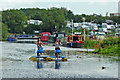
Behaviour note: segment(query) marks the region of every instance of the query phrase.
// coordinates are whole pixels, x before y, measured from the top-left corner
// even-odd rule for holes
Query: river
[[[62,53],[62,55],[66,56],[68,59],[68,61],[64,62],[57,62],[53,61],[49,62],[44,61],[40,61],[40,63],[38,63],[42,65],[42,67],[38,69],[37,66],[37,62],[30,61],[29,58],[36,55],[35,51],[36,47],[36,45],[31,43],[16,43],[4,42],[0,42],[0,44],[2,48],[2,57],[0,57],[0,64],[2,61],[2,68],[1,66],[2,74],[2,78],[118,78],[118,65],[119,61],[113,60],[118,58],[116,57],[111,57],[113,56],[106,57],[101,55],[86,53],[81,52],[81,51],[85,51],[87,49],[71,48],[61,47]],[[47,53],[50,55],[54,55],[54,46],[50,45],[45,45],[47,46],[43,46],[44,49],[46,53]],[[88,49],[91,51],[94,49]],[[56,67],[57,65],[57,69]]]

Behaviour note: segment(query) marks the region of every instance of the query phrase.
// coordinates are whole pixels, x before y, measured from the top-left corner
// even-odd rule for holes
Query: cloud
[[[91,2],[89,3],[98,2],[118,2],[120,0],[0,0],[0,2],[12,3],[11,2],[13,3],[16,2],[14,3],[19,2]]]
[[[86,13],[90,14],[94,13],[105,14],[107,12],[112,12],[110,11],[117,12],[117,1],[120,1],[118,0],[0,0],[0,10],[12,9],[15,8],[15,9],[18,8],[16,9],[25,8],[44,8],[59,7],[65,7],[69,10],[71,10],[75,13],[79,14],[80,13]]]

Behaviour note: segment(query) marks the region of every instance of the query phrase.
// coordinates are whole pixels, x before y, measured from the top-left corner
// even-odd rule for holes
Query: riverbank
[[[100,41],[86,40],[84,43],[84,47],[87,48],[93,48],[96,50],[91,53],[100,54],[106,55],[119,56],[120,58],[120,37],[114,37],[116,38],[112,37],[109,37],[111,38],[107,38],[101,41]]]

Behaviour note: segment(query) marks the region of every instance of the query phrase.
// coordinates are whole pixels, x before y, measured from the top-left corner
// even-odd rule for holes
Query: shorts
[[[55,50],[60,50],[60,48],[58,47],[56,47]]]

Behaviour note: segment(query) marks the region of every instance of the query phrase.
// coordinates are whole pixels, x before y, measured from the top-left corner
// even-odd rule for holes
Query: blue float
[[[40,58],[48,58],[46,57],[56,58],[56,56],[33,56],[31,57]],[[65,56],[61,56],[58,58],[67,58]]]

